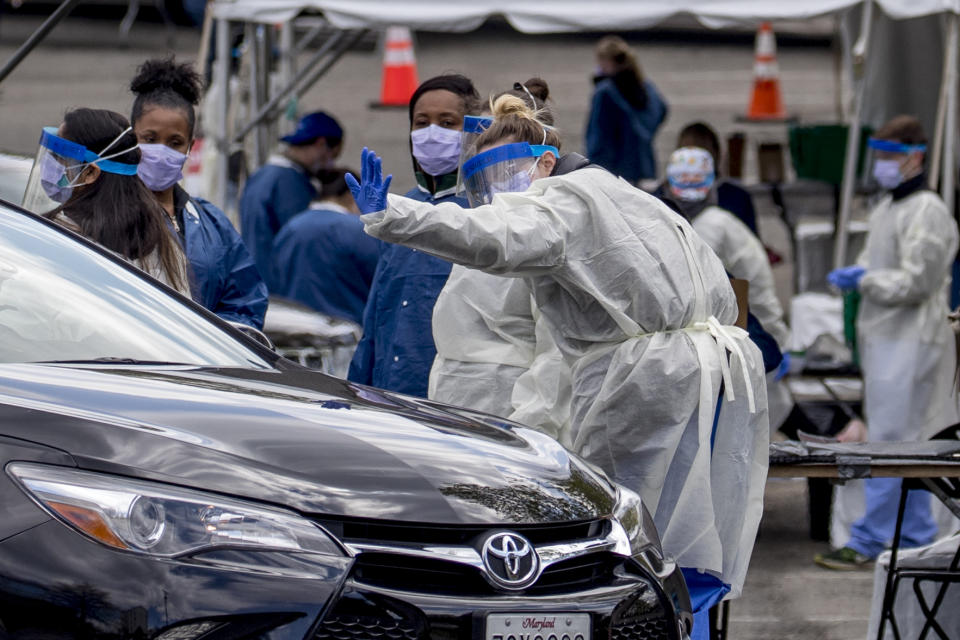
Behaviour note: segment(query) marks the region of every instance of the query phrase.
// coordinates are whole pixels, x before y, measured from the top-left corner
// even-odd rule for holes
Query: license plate
[[[515,613],[517,614],[488,614],[486,621],[485,640],[591,640],[591,616],[587,613],[533,614]]]

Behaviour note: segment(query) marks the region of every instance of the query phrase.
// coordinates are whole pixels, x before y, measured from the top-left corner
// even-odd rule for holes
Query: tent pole
[[[857,160],[860,146],[862,115],[866,84],[865,79],[866,63],[873,12],[873,0],[866,0],[863,5],[861,18],[860,33],[853,51],[854,85],[854,104],[849,122],[840,205],[837,217],[833,263],[834,268],[838,268],[846,264],[846,254],[849,222],[856,179]]]
[[[296,61],[295,39],[294,26],[294,20],[289,20],[282,24],[280,30],[280,47],[281,51],[279,84],[284,87],[293,79]]]
[[[260,106],[260,64],[258,32],[260,28],[256,23],[248,22],[245,26],[246,55],[248,56],[248,69],[249,77],[248,104],[250,112],[256,113]],[[263,151],[261,147],[262,139],[261,131],[258,126],[253,132],[252,143],[252,155],[255,166],[261,166]]]
[[[220,94],[217,148],[218,152],[217,180],[215,192],[216,203],[225,210],[227,209],[227,189],[230,147],[228,122],[229,110],[230,34],[230,20],[219,18],[217,22],[216,42],[217,52],[215,72]]]
[[[315,53],[307,64],[296,75],[291,82],[278,92],[264,105],[254,115],[234,136],[234,142],[240,142],[256,126],[273,112],[277,106],[293,93],[296,87],[303,79],[307,77],[315,66],[342,41],[346,34],[346,31],[338,31]]]
[[[947,17],[947,37],[944,47],[941,80],[935,124],[935,129],[932,140],[933,147],[928,155],[929,161],[928,188],[935,191],[939,183],[944,136],[944,130],[948,97],[949,73],[952,30],[951,16]]]
[[[947,49],[949,57],[947,61],[948,68],[947,87],[948,91],[945,121],[945,137],[943,143],[943,157],[942,161],[943,171],[941,194],[951,216],[954,210],[956,175],[957,104],[958,24],[958,15],[951,12],[948,17],[949,28]]]

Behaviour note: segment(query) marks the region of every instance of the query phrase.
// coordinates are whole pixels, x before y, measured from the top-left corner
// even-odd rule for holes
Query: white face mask
[[[456,170],[459,164],[461,145],[461,131],[442,127],[434,124],[427,127],[411,131],[411,138],[413,149],[413,155],[424,171],[431,176],[439,176],[451,173]]]
[[[881,187],[888,190],[892,190],[901,184],[903,180],[900,161],[895,159],[879,159],[875,161],[873,168],[873,176]]]

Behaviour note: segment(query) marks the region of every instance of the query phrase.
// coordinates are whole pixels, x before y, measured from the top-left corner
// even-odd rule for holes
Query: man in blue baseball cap
[[[269,289],[274,289],[277,285],[269,281],[272,247],[275,236],[283,225],[295,215],[307,209],[310,203],[318,194],[315,178],[316,171],[333,166],[342,149],[344,132],[337,120],[325,112],[319,111],[304,115],[299,121],[296,130],[280,139],[286,146],[282,153],[271,157],[265,165],[252,174],[246,183],[240,204],[241,235]]]

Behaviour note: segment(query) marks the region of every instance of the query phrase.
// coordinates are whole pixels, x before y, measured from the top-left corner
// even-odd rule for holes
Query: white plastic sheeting
[[[422,30],[466,32],[477,28],[491,15],[502,15],[519,31],[529,33],[592,31],[620,31],[646,28],[677,15],[692,15],[708,27],[721,27],[736,23],[749,23],[761,20],[798,20],[839,12],[860,4],[863,0],[793,0],[786,2],[767,0],[595,0],[591,2],[580,0],[478,0],[468,3],[453,3],[448,0],[425,0],[402,2],[395,0],[216,0],[211,5],[216,18],[274,23],[286,22],[305,10],[321,10],[327,19],[338,28],[379,27],[396,24]],[[876,4],[892,18],[901,19],[949,12],[960,13],[960,0],[875,0]]]

